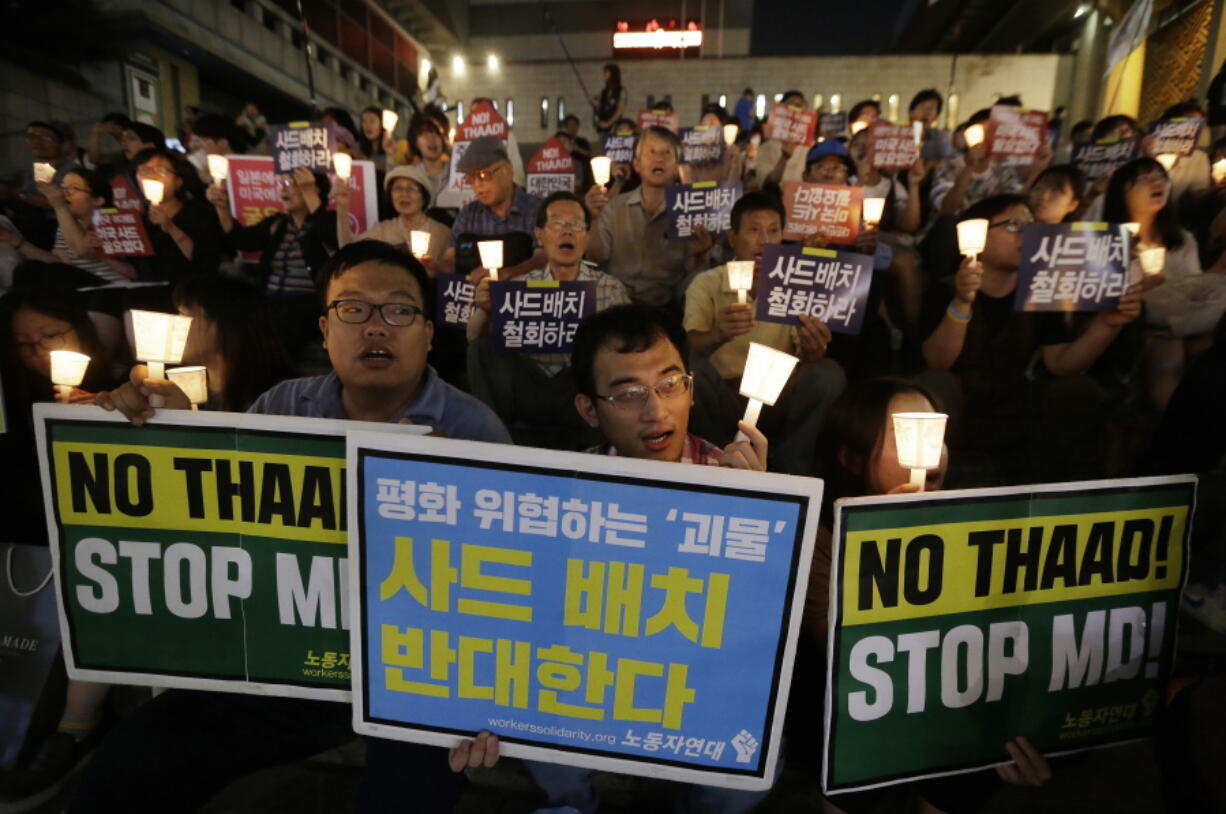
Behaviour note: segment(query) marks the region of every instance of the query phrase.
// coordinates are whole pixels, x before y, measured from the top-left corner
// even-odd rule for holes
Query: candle
[[[755,427],[763,405],[774,405],[799,359],[794,356],[755,342],[750,342],[747,358],[740,386],[740,394],[746,396],[749,400],[743,420]]]
[[[66,399],[74,387],[78,387],[82,382],[91,359],[88,355],[66,350],[54,350],[50,352],[51,362],[51,379],[59,395]]]
[[[727,266],[727,272],[729,287],[738,291],[738,303],[747,304],[747,291],[753,287],[755,261],[728,261]]]
[[[1177,162],[1179,157],[1173,153],[1164,153],[1156,156],[1155,160],[1169,173]]]
[[[228,159],[222,155],[213,155],[211,154],[207,156],[208,168],[208,173],[214,182],[219,183],[225,180],[228,176]]]
[[[182,390],[192,404],[192,409],[197,411],[198,405],[208,401],[207,368],[203,366],[189,366],[176,368],[166,371],[167,378]]]
[[[849,128],[850,133],[853,137],[868,126],[866,122],[860,121],[852,122]]]
[[[35,181],[39,183],[52,183],[56,171],[52,164],[43,162],[35,162],[33,166],[33,172]]]
[[[982,124],[975,124],[966,128],[963,135],[965,143],[969,147],[975,147],[982,143],[986,136],[985,130]]]
[[[915,412],[911,413],[893,413],[892,417],[899,465],[911,471],[911,483],[923,490],[926,470],[940,467],[947,414]]]
[[[603,186],[608,184],[611,176],[611,166],[612,162],[610,158],[606,156],[598,156],[592,158],[590,163],[595,183]]]
[[[149,378],[155,380],[165,379],[165,364],[176,364],[181,361],[192,319],[186,316],[133,309],[129,311],[133,336],[135,341],[135,357],[149,365]]]
[[[478,241],[478,249],[482,266],[491,272],[491,279],[497,280],[496,272],[503,267],[503,244],[501,240]]]
[[[389,133],[394,131],[398,121],[398,114],[392,110],[388,109],[384,109],[382,112],[382,123],[383,129]]]
[[[863,219],[867,226],[874,227],[880,223],[883,215],[886,199],[879,197],[864,198],[862,205]]]
[[[414,256],[420,257],[428,255],[430,240],[430,233],[425,231],[415,230],[410,231],[410,239],[411,251]]]
[[[1164,246],[1155,246],[1141,249],[1138,253],[1139,260],[1144,274],[1154,274],[1162,271],[1164,267],[1166,250]]]
[[[914,143],[917,147],[922,146],[924,138],[924,123],[921,121],[916,121],[912,123]]]
[[[985,247],[989,223],[988,219],[969,219],[957,223],[957,230],[959,249],[960,253],[968,257],[974,257],[981,253]]]
[[[1212,164],[1212,175],[1215,183],[1223,183],[1226,179],[1226,157]]]
[[[1138,236],[1140,231],[1141,225],[1136,222],[1129,222],[1122,224],[1130,234],[1134,238]]]
[[[164,196],[164,186],[163,182],[151,179],[142,179],[140,181],[143,194],[147,201],[153,205],[160,205]]]
[[[725,145],[730,146],[734,144],[737,138],[739,131],[739,126],[736,124],[727,124],[723,126],[723,136]]]
[[[340,153],[333,154],[333,165],[337,176],[347,182],[351,175],[352,163],[352,158],[348,154]]]

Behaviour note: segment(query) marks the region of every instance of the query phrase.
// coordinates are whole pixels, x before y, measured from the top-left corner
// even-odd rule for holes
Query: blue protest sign
[[[603,138],[602,153],[616,163],[631,163],[633,159],[633,154],[636,137],[632,132],[607,133]]]
[[[276,174],[288,173],[299,167],[305,167],[314,172],[328,172],[331,168],[331,157],[336,151],[336,133],[332,123],[299,121],[269,126],[269,137]]]
[[[679,135],[683,146],[682,163],[707,166],[719,163],[723,159],[724,149],[722,127],[712,126],[697,126],[690,128],[682,128]]]
[[[1076,222],[1064,224],[1027,224],[1023,230],[1021,263],[1017,280],[1014,311],[1092,312],[1113,310],[1129,283],[1129,235],[1123,225],[1100,222]]]
[[[738,788],[766,788],[773,776],[822,488],[820,480],[710,467],[428,438],[421,444],[385,442],[375,434],[349,435],[352,643],[355,649],[355,730],[363,734],[448,746],[485,728],[498,735],[505,755]]]
[[[666,235],[669,240],[686,239],[693,236],[695,227],[701,225],[715,236],[731,228],[731,212],[734,204],[742,196],[742,185],[740,181],[705,181],[691,184],[669,186],[666,190],[666,204],[668,221]]]
[[[1150,155],[1171,154],[1187,157],[1191,155],[1195,150],[1201,129],[1205,123],[1205,119],[1200,116],[1190,118],[1173,118],[1156,121],[1151,124],[1149,133],[1155,138]]]
[[[800,324],[799,316],[803,314],[822,320],[835,333],[859,334],[863,320],[873,273],[873,255],[780,244],[768,244],[764,246],[758,279],[757,305],[755,317],[759,321],[796,325]]]
[[[1112,174],[1117,169],[1140,155],[1140,147],[1135,140],[1127,139],[1074,144],[1071,159],[1072,163],[1083,173],[1088,180],[1095,180]]]
[[[596,311],[596,283],[592,281],[529,280],[490,283],[493,348],[498,351],[540,353],[570,353],[578,323]]]
[[[462,327],[467,325],[470,316],[474,307],[474,286],[462,275],[439,271],[435,278],[436,296],[435,319],[437,324]]]

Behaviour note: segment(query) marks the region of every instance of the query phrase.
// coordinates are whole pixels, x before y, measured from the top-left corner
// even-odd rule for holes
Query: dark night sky
[[[755,0],[754,6],[751,51],[755,56],[792,55],[857,54],[879,53],[887,50],[895,35],[896,28],[925,0]]]

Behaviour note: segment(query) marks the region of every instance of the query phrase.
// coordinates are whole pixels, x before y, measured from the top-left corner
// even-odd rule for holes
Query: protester
[[[490,406],[510,429],[517,443],[567,448],[584,442],[583,424],[574,409],[574,386],[569,353],[540,354],[494,353],[489,334],[491,302],[489,277],[482,279],[475,292],[476,307],[468,323],[468,376],[473,394]],[[591,227],[591,217],[581,199],[569,191],[558,191],[546,198],[539,208],[535,236],[545,253],[548,264],[519,278],[526,281],[570,280],[595,282],[597,312],[630,302],[624,284],[584,260]]]
[[[210,113],[202,115],[195,120],[193,127],[193,134],[201,139],[206,154],[219,155],[244,154],[247,150],[248,143],[245,131],[235,122],[220,114]]]
[[[497,417],[479,401],[441,381],[425,360],[433,329],[426,272],[414,258],[379,241],[363,241],[341,248],[323,271],[325,314],[318,320],[333,368],[327,375],[286,381],[263,393],[249,409],[252,413],[422,424],[447,437],[505,443],[511,439]],[[69,812],[196,811],[231,781],[252,771],[308,757],[352,739],[352,710],[347,703],[171,689],[159,695],[120,722],[99,749],[85,771]],[[417,811],[450,812],[464,779],[449,772],[446,756],[436,748],[373,738],[367,740],[366,770],[360,794],[359,811],[384,812],[402,804],[406,782],[412,789]],[[153,395],[164,399],[164,408],[183,409],[189,406],[183,394],[169,382],[149,382],[123,388],[123,396],[99,395],[98,403],[136,420],[151,416]]]
[[[65,173],[79,165],[72,148],[75,138],[71,126],[64,122],[33,121],[26,126],[25,139],[30,159],[23,172],[20,199],[24,205],[14,213],[14,224],[18,230],[36,245],[45,249],[51,248],[56,225],[56,219],[50,204],[39,190],[35,179],[33,163],[50,164],[55,171],[51,183],[57,186],[62,184]]]
[[[786,181],[800,181],[805,169],[805,148],[800,145],[769,139],[764,141],[758,146],[755,159],[746,181],[746,189],[750,190],[768,187],[777,187]],[[803,110],[807,109],[804,93],[798,90],[787,90],[779,102],[785,105]]]
[[[1194,149],[1189,156],[1177,155],[1175,163],[1168,173],[1171,184],[1171,199],[1184,211],[1190,209],[1196,201],[1209,193],[1211,189],[1210,166],[1207,153],[1200,149]],[[1205,119],[1204,109],[1195,101],[1188,101],[1171,106],[1164,111],[1159,121],[1175,119]]]
[[[180,153],[163,148],[146,150],[136,156],[133,162],[138,181],[151,180],[163,184],[163,198],[160,204],[145,203],[145,224],[154,252],[151,257],[132,258],[140,279],[146,281],[166,281],[173,284],[191,275],[216,273],[226,243],[215,208],[206,201],[203,186],[194,167]]]
[[[123,132],[132,122],[125,114],[118,112],[107,113],[100,121],[94,123],[91,128],[89,141],[86,153],[86,157],[90,168],[96,168],[102,165],[115,163],[121,159],[123,154],[121,139]],[[109,153],[103,153],[103,137],[109,137],[117,149]]]
[[[268,122],[254,101],[248,101],[235,119],[235,123],[243,133],[245,142],[248,147],[248,151],[254,153],[266,153],[268,148],[267,141]]]
[[[1050,145],[1045,141],[1036,153],[1032,165],[1021,167],[1002,164],[1000,159],[989,155],[989,142],[986,138],[974,147],[967,147],[960,137],[954,146],[962,151],[940,164],[935,172],[930,195],[933,206],[943,214],[952,215],[987,198],[997,195],[1021,193],[1051,163],[1052,153]],[[972,115],[965,125],[985,124],[990,119],[991,111],[985,108]],[[1005,104],[1007,100],[1000,100],[997,104]]]
[[[880,103],[870,99],[860,101],[853,105],[848,114],[848,128],[852,130],[852,125],[859,124],[869,127],[881,117]]]
[[[1084,195],[1085,181],[1083,174],[1071,164],[1049,166],[1031,184],[1028,194],[1028,202],[1037,223],[1056,224],[1075,219],[1081,205],[1081,201]]]
[[[423,231],[430,234],[429,249],[425,255],[417,257],[433,278],[435,271],[435,259],[443,257],[448,247],[451,229],[428,215],[427,211],[432,201],[431,180],[422,165],[395,166],[385,176],[384,185],[397,217],[382,221],[356,238],[353,233],[349,210],[351,193],[347,181],[338,178],[331,191],[336,202],[337,240],[341,247],[357,240],[371,239],[380,240],[395,246],[411,247],[410,232]]]
[[[951,416],[948,434],[950,445],[989,455],[997,465],[1023,468],[1006,482],[1041,482],[1096,475],[1097,434],[1104,395],[1094,381],[1081,375],[1095,363],[1125,325],[1141,316],[1141,293],[1161,282],[1161,274],[1129,287],[1115,310],[1099,312],[1085,332],[1074,338],[1060,313],[1018,312],[1013,307],[1021,256],[1022,229],[1034,219],[1025,198],[1013,194],[991,197],[965,210],[959,220],[988,219],[987,245],[975,261],[967,257],[952,280],[946,278],[929,292],[922,321],[924,358],[930,368],[924,381],[940,395]],[[1045,373],[1039,376],[1031,372],[1036,354]]]
[[[741,96],[734,107],[733,114],[739,125],[742,134],[746,134],[752,129],[754,122],[754,92],[752,88],[746,87],[743,91]]]
[[[943,98],[937,90],[931,88],[918,91],[908,105],[908,119],[910,123],[922,122],[923,128],[921,159],[927,161],[936,161],[950,157],[953,153],[952,145],[949,132],[939,127],[939,119],[943,106]]]
[[[382,108],[370,106],[363,109],[360,118],[360,131],[357,135],[357,149],[364,156],[373,162],[378,173],[384,173],[396,164],[396,151],[394,134],[383,127]]]
[[[743,196],[732,208],[730,242],[737,260],[755,263],[754,283],[744,304],[738,302],[738,292],[729,285],[727,266],[720,266],[696,275],[686,292],[684,325],[691,350],[696,397],[695,425],[717,441],[729,440],[736,431],[738,418],[744,414],[747,400],[738,394],[751,341],[797,356],[800,361],[775,405],[764,408],[758,425],[776,447],[774,471],[811,474],[811,453],[826,410],[847,383],[841,367],[825,355],[832,338],[831,330],[821,320],[803,314],[798,327],[755,320],[759,280],[767,270],[762,268],[763,247],[781,242],[785,214],[781,203],[771,194],[759,191]]]
[[[220,184],[211,185],[207,193],[231,252],[260,251],[259,278],[268,298],[276,332],[281,336],[292,359],[297,359],[314,335],[318,314],[316,278],[337,246],[337,215],[326,208],[329,185],[326,175],[301,167],[281,176],[281,201],[285,211],[273,214],[250,226],[237,223],[230,214],[227,194]]]
[[[705,268],[704,257],[713,244],[712,236],[701,226],[696,227],[695,236],[686,241],[666,241],[667,218],[665,189],[675,183],[682,145],[676,135],[663,127],[650,126],[635,143],[634,168],[641,180],[641,186],[612,198],[597,184],[586,194],[586,206],[598,220],[588,247],[587,257],[598,264],[604,264],[608,273],[625,283],[634,302],[679,312],[687,274]]]
[[[398,162],[422,167],[429,181],[429,196],[431,201],[439,201],[439,195],[447,186],[450,173],[450,157],[447,152],[447,144],[446,131],[431,117],[418,113],[411,118],[408,129],[408,150],[407,161]]]

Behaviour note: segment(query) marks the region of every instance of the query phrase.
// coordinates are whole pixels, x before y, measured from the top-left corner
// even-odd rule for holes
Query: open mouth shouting
[[[644,445],[650,452],[662,452],[667,449],[675,431],[671,429],[660,429],[654,428],[638,436]]]
[[[384,346],[372,345],[363,348],[358,357],[359,363],[364,367],[370,369],[384,369],[391,366],[395,362],[396,356]]]

